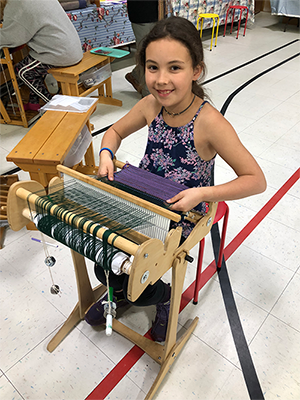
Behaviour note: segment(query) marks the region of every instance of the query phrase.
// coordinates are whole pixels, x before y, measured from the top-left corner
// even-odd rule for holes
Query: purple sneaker
[[[92,326],[96,326],[101,325],[106,323],[106,319],[104,316],[104,305],[108,300],[108,296],[107,292],[103,298],[102,298],[92,306],[91,307],[88,311],[85,316],[85,320],[88,324]],[[113,295],[113,301],[116,305],[116,308],[121,308],[129,304],[125,298],[122,291],[118,296]]]

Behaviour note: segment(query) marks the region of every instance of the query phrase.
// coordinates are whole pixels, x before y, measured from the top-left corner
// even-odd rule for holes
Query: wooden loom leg
[[[48,344],[47,349],[51,353],[59,344],[70,332],[84,317],[86,312],[95,301],[106,291],[106,287],[104,285],[100,285],[94,289],[92,289],[88,275],[85,261],[84,257],[75,251],[71,250],[72,257],[76,276],[78,295],[78,302],[71,313],[68,318],[60,329]]]
[[[187,341],[195,328],[198,322],[199,318],[197,316],[192,322],[188,329],[180,338],[172,349],[163,363],[161,367],[160,371],[150,389],[145,398],[145,400],[151,400],[162,382],[167,373],[181,351],[184,345]]]
[[[17,100],[20,113],[23,126],[26,128],[28,127],[28,124],[25,112],[21,95],[17,81],[12,62],[10,58],[9,50],[6,48],[4,51],[5,57],[7,61],[7,65],[11,79],[15,92],[16,98]]]
[[[4,246],[5,235],[7,227],[8,226],[4,226],[0,227],[0,248],[1,250]]]
[[[184,334],[183,334],[176,343],[177,330],[179,309],[180,305],[183,286],[187,264],[183,256],[174,260],[172,270],[172,281],[171,304],[166,340],[164,345],[154,342],[132,330],[121,323],[117,320],[113,319],[113,330],[116,331],[134,343],[147,353],[150,357],[161,365],[160,371],[145,399],[150,400],[153,396],[170,368],[198,323],[198,317],[194,319],[192,323]]]
[[[187,262],[183,256],[174,260],[172,271],[172,285],[171,306],[166,339],[164,347],[164,352],[161,369],[144,400],[151,400],[159,386],[188,339],[197,325],[199,319],[196,317],[185,333],[181,336],[176,343],[176,338],[178,321],[178,317],[184,280],[187,266]]]
[[[0,100],[0,113],[3,117],[4,122],[8,124],[10,124],[12,122],[5,108],[1,99]]]

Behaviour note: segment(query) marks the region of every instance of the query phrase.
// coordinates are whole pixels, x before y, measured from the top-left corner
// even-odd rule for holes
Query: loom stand
[[[71,331],[85,316],[85,314],[92,305],[105,293],[106,289],[105,285],[99,284],[96,288],[92,289],[88,275],[86,266],[85,259],[82,255],[71,249],[71,253],[73,261],[76,278],[77,286],[78,297],[78,301],[76,305],[71,313],[63,325],[47,345],[47,350],[52,353],[61,342]]]
[[[187,265],[184,252],[174,260],[172,268],[172,282],[171,303],[169,320],[166,340],[164,345],[154,342],[146,337],[141,335],[115,319],[113,319],[113,330],[117,332],[145,351],[154,361],[161,365],[160,371],[145,399],[150,400],[153,396],[172,365],[176,359],[198,323],[199,318],[197,317],[193,320],[186,332],[177,340],[176,339],[180,302]],[[100,285],[93,289],[90,284],[84,257],[75,251],[71,250],[76,277],[79,301],[64,324],[48,344],[47,349],[51,353],[70,332],[84,317],[89,308],[93,304],[103,295],[106,290],[105,285]]]

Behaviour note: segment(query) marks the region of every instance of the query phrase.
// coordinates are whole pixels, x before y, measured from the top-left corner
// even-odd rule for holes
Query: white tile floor
[[[24,229],[18,232],[7,231],[5,246],[0,252],[1,271],[0,290],[1,309],[0,338],[0,398],[4,400],[85,399],[133,346],[115,332],[109,339],[102,328],[94,329],[82,321],[51,355],[46,349],[47,343],[67,317],[76,302],[76,285],[69,250],[62,245],[48,250],[58,259],[53,271],[55,283],[60,284],[61,296],[50,295],[51,280],[44,264],[44,247],[30,239],[40,234]],[[300,295],[300,212],[300,179],[282,199],[226,262],[238,310],[246,338],[265,399],[300,400]],[[268,187],[264,194],[239,201],[229,202],[230,210],[227,244],[234,238],[300,166],[300,56],[265,74],[240,92],[229,105],[226,116],[236,129],[241,139],[257,159],[267,177]],[[198,306],[189,303],[179,316],[180,325],[197,315],[201,318],[197,327],[157,392],[154,399],[177,400],[187,399],[218,400],[247,400],[249,396],[232,336],[218,280],[216,276],[201,290]],[[204,40],[208,79],[299,38],[299,32],[296,26],[289,25],[285,34],[278,18],[266,13],[258,13],[255,24],[248,26],[246,36],[219,36],[218,47],[209,52],[210,37]],[[299,52],[300,41],[290,45],[232,73],[207,84],[215,106],[220,109],[229,95],[247,80]],[[159,371],[158,365],[144,354],[105,399],[143,399]],[[97,130],[115,121],[129,110],[140,97],[123,78],[129,67],[113,73],[114,96],[123,101],[123,108],[99,105],[91,121]],[[28,129],[1,125],[0,157],[2,174],[12,169],[14,165],[5,161],[5,157],[26,133]],[[143,129],[124,142],[118,153],[118,158],[136,165],[143,153],[147,131]],[[130,308],[122,313],[121,320],[143,334],[149,329],[155,310],[151,307],[147,309]],[[216,184],[226,181],[235,175],[219,158],[215,173]],[[195,277],[195,263],[189,265],[185,285],[186,289]],[[209,238],[206,247],[204,264],[207,265],[214,259]],[[95,154],[99,150],[101,135],[94,137]],[[97,283],[93,273],[92,263],[88,263],[92,285]],[[20,179],[28,179],[28,174],[19,172]],[[193,248],[192,255],[196,256],[198,250]]]

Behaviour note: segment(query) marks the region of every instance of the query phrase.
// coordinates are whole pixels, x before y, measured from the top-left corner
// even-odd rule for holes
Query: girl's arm
[[[237,178],[227,183],[210,187],[194,188],[189,189],[182,192],[167,201],[170,203],[175,203],[171,208],[179,211],[189,211],[202,201],[219,201],[234,200],[246,197],[263,192],[266,188],[266,183],[264,175],[254,158],[242,144],[239,139],[235,131],[228,121],[216,110],[212,106],[208,105],[208,107],[204,107],[195,126],[195,146],[201,158],[208,160],[212,158],[217,152],[225,162],[232,167],[236,174]]]
[[[119,147],[122,140],[134,132],[142,128],[154,118],[157,107],[156,102],[153,96],[149,95],[141,100],[123,117],[107,130],[103,137],[101,145],[101,149],[108,148],[115,154]],[[113,180],[113,176],[114,168],[110,151],[104,150],[100,154],[100,159],[99,164],[98,175],[108,177],[108,179]]]

